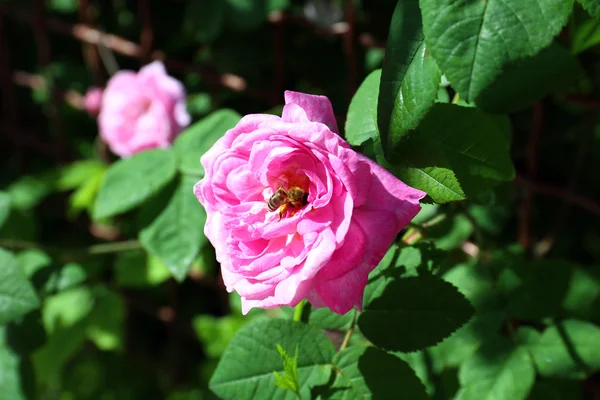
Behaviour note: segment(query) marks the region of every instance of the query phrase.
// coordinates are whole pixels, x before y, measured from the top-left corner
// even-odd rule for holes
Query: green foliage
[[[575,320],[565,320],[547,328],[541,335],[536,332],[528,332],[526,344],[539,374],[545,377],[553,377],[581,379],[592,374],[600,369],[600,355],[597,350],[600,343],[600,327],[587,322]]]
[[[300,387],[298,373],[298,368],[297,364],[298,360],[298,347],[297,345],[294,357],[289,356],[283,348],[277,343],[277,349],[283,361],[283,376],[276,371],[273,373],[276,379],[275,384],[282,389],[290,391],[294,393],[300,398],[299,387]]]
[[[565,24],[572,9],[573,0],[544,0],[524,3],[519,0],[492,0],[483,2],[444,0],[420,0],[426,42],[435,60],[455,88],[465,100],[472,101],[498,76],[505,64],[534,55],[549,45]]]
[[[332,399],[347,399],[366,398],[393,399],[400,395],[394,390],[390,390],[390,381],[394,383],[402,394],[402,398],[416,399],[428,399],[424,386],[407,363],[392,355],[373,347],[350,347],[339,352],[333,361],[336,372],[336,378],[330,391]]]
[[[18,264],[14,256],[10,253],[4,250],[0,249],[0,297],[2,300],[0,303],[0,324],[4,324],[22,316],[40,306],[40,301],[31,284]]]
[[[387,349],[406,352],[415,351],[435,344],[442,340],[468,321],[472,315],[473,310],[469,303],[459,291],[452,285],[438,278],[432,277],[409,277],[389,283],[385,288],[381,296],[371,301],[359,318],[359,326],[366,337],[377,346]]]
[[[477,109],[445,104],[435,105],[420,126],[419,131],[402,144],[401,159],[409,165],[399,169],[397,173],[405,182],[426,191],[436,202],[441,203],[459,199],[462,192],[473,196],[498,184],[499,181],[508,181],[514,178],[514,168],[508,154],[509,144],[507,126],[495,118]],[[439,170],[441,165],[447,166],[449,176],[458,180],[460,188],[450,179],[448,184],[422,176],[428,170]],[[418,163],[416,159],[425,148],[430,155]]]
[[[334,355],[334,348],[328,338],[318,329],[289,320],[259,320],[242,328],[230,343],[222,357],[210,382],[210,388],[219,396],[224,399],[252,399],[253,394],[260,390],[261,396],[274,399],[290,398],[291,392],[282,391],[273,384],[274,380],[273,371],[281,371],[281,358],[276,348],[277,343],[288,353],[297,346],[303,349],[298,358],[298,374],[302,397],[308,396],[309,386],[323,384],[329,379],[330,365]]]
[[[381,70],[378,69],[370,73],[365,79],[355,93],[349,106],[345,127],[345,138],[352,146],[358,146],[364,143],[370,139],[376,139],[379,135],[377,123],[377,102],[378,88],[381,77]]]
[[[174,149],[177,155],[179,169],[185,174],[194,175],[199,179],[204,176],[204,171],[202,166],[199,162],[200,158],[218,139],[222,137],[227,130],[233,128],[242,116],[232,110],[222,109],[212,114],[187,128],[177,139],[174,144]]]
[[[597,399],[600,367],[600,235],[598,229],[600,178],[599,66],[600,4],[598,0],[450,0],[342,1],[236,0],[156,2],[47,0],[40,10],[33,1],[2,0],[5,66],[15,86],[3,88],[0,211],[0,400],[49,399],[350,399]],[[194,185],[206,175],[200,160],[247,113],[283,114],[283,89],[328,96],[343,135],[353,148],[383,166],[405,183],[426,192],[421,212],[401,231],[369,276],[361,306],[341,315],[302,300],[302,307],[254,308],[243,316],[241,293],[227,292],[213,247],[204,234],[207,213],[194,196]],[[90,86],[104,86],[117,69],[136,70],[152,59],[162,59],[169,74],[184,83],[192,123],[175,138],[171,148],[148,150],[119,161],[99,138],[97,122],[80,109],[82,96]],[[244,296],[263,296],[261,279],[249,280]],[[360,208],[387,207],[388,198],[371,196]],[[26,23],[32,14],[46,21],[47,36],[38,35],[39,25]],[[333,178],[329,190],[342,191],[351,180]],[[301,276],[300,292],[313,290],[311,276]],[[366,232],[367,248],[380,239],[376,229]],[[344,231],[337,212],[328,229]],[[356,183],[358,195],[371,193],[361,178]],[[107,33],[93,40],[89,24]],[[73,23],[73,35],[60,34]],[[364,259],[361,268],[377,260]],[[308,223],[303,229],[322,229]]]
[[[176,172],[176,164],[175,157],[172,151],[159,149],[138,153],[130,158],[121,160],[112,165],[107,171],[96,199],[93,215],[95,219],[102,219],[126,212],[140,205],[146,200],[155,194],[173,178]]]
[[[384,149],[391,153],[400,146],[403,138],[414,130],[425,116],[437,97],[441,74],[425,44],[422,31],[421,14],[418,2],[401,0],[397,2],[391,23],[385,59],[380,82],[378,105],[378,124]]]
[[[459,379],[462,387],[456,397],[461,400],[486,398],[503,399],[526,399],[535,381],[535,370],[530,357],[526,349],[522,347],[516,347],[506,339],[499,339],[483,347],[460,366]]]
[[[149,253],[159,258],[169,269],[175,278],[180,281],[184,279],[192,263],[198,254],[199,250],[207,241],[200,227],[204,226],[206,219],[206,214],[203,208],[198,206],[197,200],[191,190],[196,181],[193,177],[182,177],[176,190],[165,209],[161,213],[149,226],[140,231],[139,240]]]

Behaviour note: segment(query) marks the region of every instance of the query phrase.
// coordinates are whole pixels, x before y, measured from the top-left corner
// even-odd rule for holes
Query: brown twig
[[[100,57],[98,50],[95,45],[83,42],[83,53],[85,62],[87,66],[91,71],[96,85],[101,86],[104,82],[105,77],[102,72]],[[79,0],[79,18],[82,23],[92,26],[92,9],[90,0]]]
[[[535,180],[537,173],[537,162],[540,138],[543,124],[543,107],[542,102],[537,102],[533,108],[533,117],[531,133],[527,149],[527,175],[530,180]],[[526,187],[519,221],[519,229],[518,234],[520,243],[524,248],[529,250],[531,247],[531,222],[534,199],[534,192],[528,187]]]
[[[595,113],[590,120],[589,117],[586,125],[584,134],[579,137],[579,143],[572,162],[569,180],[567,188],[568,192],[576,192],[581,175],[581,171],[583,167],[593,134],[593,123],[596,119]],[[542,256],[551,250],[564,225],[568,220],[571,209],[571,205],[564,200],[561,208],[556,214],[554,224],[549,234],[544,237],[536,247],[536,254]]]
[[[27,87],[36,90],[48,90],[48,84],[46,80],[43,76],[20,71],[15,71],[12,76],[12,82],[17,85]],[[63,100],[72,107],[76,109],[84,109],[84,96],[80,93],[72,90],[62,91],[56,88],[55,93],[55,97],[59,100]]]
[[[45,23],[47,28],[58,33],[71,36],[80,41],[98,46],[101,45],[119,54],[130,57],[144,59],[144,50],[140,45],[113,34],[107,33],[92,27],[86,24],[76,24],[72,25],[53,18],[46,18]],[[245,79],[240,76],[233,74],[220,74],[215,71],[179,61],[166,59],[164,53],[158,49],[150,53],[150,59],[163,60],[166,66],[171,69],[180,71],[197,73],[210,82],[215,82],[221,86],[237,92],[247,91],[247,84]],[[29,12],[20,10],[16,10],[4,5],[0,5],[0,11],[11,17],[28,23],[32,23],[34,19]],[[253,96],[263,98],[268,98],[268,96],[258,91],[248,91]]]
[[[45,16],[45,0],[35,0],[33,18],[33,29],[37,47],[37,58],[41,68],[47,72],[51,62],[51,44],[47,28]],[[68,148],[67,138],[62,118],[55,104],[58,97],[54,85],[50,85],[50,102],[46,102],[45,107],[58,148],[59,154],[62,160],[66,161],[67,150]]]
[[[517,175],[515,181],[518,184],[538,194],[559,198],[565,202],[579,207],[595,215],[600,216],[600,204],[582,196],[560,187],[534,182],[522,176]]]
[[[149,0],[139,0],[139,10],[142,26],[140,37],[141,57],[144,62],[149,62],[151,54],[153,42],[153,34],[152,17],[150,9],[150,4]]]

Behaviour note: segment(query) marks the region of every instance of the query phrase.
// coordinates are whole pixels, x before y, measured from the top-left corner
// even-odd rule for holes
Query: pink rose
[[[370,159],[355,152],[339,135],[331,104],[326,97],[287,91],[282,117],[258,114],[245,116],[200,159],[205,171],[205,177],[195,185],[194,192],[208,214],[204,232],[216,249],[217,260],[221,263],[223,279],[228,291],[236,291],[241,295],[244,314],[254,307],[271,308],[285,305],[294,306],[305,297],[316,307],[327,307],[339,314],[344,314],[356,306],[360,310],[369,272],[375,268],[398,233],[420,210],[419,200],[425,196],[424,192],[409,187]],[[289,194],[296,187],[295,203],[288,204],[280,220],[280,209],[270,211],[269,202],[281,186]],[[278,201],[271,200],[271,206],[276,206]]]
[[[85,95],[84,100],[84,108],[90,115],[96,117],[99,113],[101,108],[103,89],[96,87],[91,87]]]
[[[148,149],[169,147],[175,138],[190,122],[190,117],[186,109],[186,94],[183,85],[175,79],[167,75],[163,65],[159,60],[145,66],[137,73],[130,71],[119,71],[109,81],[103,94],[99,118],[100,137],[109,145],[112,152],[122,157],[127,157],[138,152]]]

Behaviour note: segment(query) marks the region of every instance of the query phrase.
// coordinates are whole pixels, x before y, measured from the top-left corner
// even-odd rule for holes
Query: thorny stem
[[[357,316],[358,314],[356,309],[353,309],[353,319],[351,324],[347,332],[346,333],[342,343],[339,349],[339,351],[341,351],[345,349],[348,345],[351,337],[354,331],[357,321]]]

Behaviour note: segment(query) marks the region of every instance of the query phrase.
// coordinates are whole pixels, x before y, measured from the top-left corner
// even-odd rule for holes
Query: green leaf
[[[523,60],[513,65],[508,65],[492,84],[482,91],[475,100],[478,107],[491,112],[502,113],[514,112],[528,107],[548,94],[566,89],[575,82],[580,69],[576,58],[565,48],[557,44],[552,44],[534,56]]]
[[[404,278],[393,281],[386,286],[381,296],[371,301],[360,316],[358,322],[362,332],[372,343],[381,348],[405,352],[416,351],[436,344],[469,321],[474,311],[471,305],[461,293],[451,284],[433,276],[422,277]]]
[[[200,2],[189,2],[184,15],[183,26],[185,32],[198,42],[209,42],[215,39],[221,32],[224,20],[225,12],[225,1],[219,0],[220,1]]]
[[[202,246],[207,240],[203,233],[204,226],[206,219],[206,212],[193,194],[193,186],[196,181],[194,177],[183,176],[170,202],[160,215],[153,221],[151,225],[141,231],[139,237],[140,241],[146,250],[165,263],[175,278],[180,281],[184,279],[191,265]]]
[[[331,342],[321,331],[316,328],[288,320],[278,319],[279,320],[261,319],[247,325],[238,332],[223,355],[209,384],[210,389],[223,399],[234,399],[239,400],[260,398],[276,400],[298,398],[291,393],[279,390],[272,382],[274,382],[273,371],[281,371],[281,359],[276,349],[276,344],[280,344],[288,353],[299,346],[298,368],[301,398],[309,397],[309,388],[326,382],[331,372],[330,364],[336,351]]]
[[[507,400],[515,400],[526,399],[535,381],[535,371],[527,350],[523,347],[515,347],[508,339],[499,338],[479,349],[475,354],[461,365],[459,372],[459,377],[461,388],[456,396],[456,400],[477,400],[484,399]]]
[[[543,48],[549,45],[565,24],[573,6],[573,0],[540,0],[534,1],[504,0],[471,1],[467,0],[420,0],[426,42],[436,62],[465,101],[472,101],[499,75],[504,65],[510,62],[535,55]]]
[[[133,251],[129,252],[120,253],[117,258],[114,265],[115,278],[119,285],[125,287],[140,287],[157,285],[167,280],[171,277],[171,273],[164,263],[156,257],[149,255],[144,251]]]
[[[100,349],[106,351],[122,349],[124,340],[125,308],[125,304],[123,299],[118,293],[103,286],[97,286],[94,292],[94,307],[88,321],[87,332],[87,337]]]
[[[590,18],[578,24],[574,28],[572,39],[572,50],[573,54],[578,54],[590,48],[600,44],[600,21],[596,18]]]
[[[39,307],[40,303],[37,295],[22,269],[17,262],[16,258],[10,253],[0,248],[0,325],[14,320],[22,316]]]
[[[38,271],[52,264],[52,258],[44,252],[40,250],[34,249],[28,249],[20,252],[16,255],[16,259],[27,277],[31,279],[36,273]]]
[[[76,189],[69,198],[69,206],[70,204],[69,216],[75,216],[82,210],[87,209],[90,214],[92,214],[94,202],[97,194],[102,184],[106,170],[102,169],[103,170],[97,170],[94,175],[89,176],[87,180]]]
[[[129,158],[120,160],[113,164],[107,171],[95,202],[93,217],[97,220],[123,213],[137,207],[171,181],[176,172],[176,163],[174,153],[168,149],[158,149],[141,152]]]
[[[353,318],[353,312],[350,312],[343,315],[340,315],[326,308],[311,309],[308,323],[321,329],[330,330],[341,330],[339,331],[347,330],[351,325]]]
[[[215,317],[211,315],[198,315],[192,319],[192,325],[199,339],[203,342],[204,348],[208,356],[214,359],[219,359],[237,332],[248,322],[247,318],[241,315],[231,315],[223,317]]]
[[[19,356],[9,348],[2,345],[0,345],[0,389],[0,400],[25,400],[30,398],[24,390],[25,386],[24,386],[21,366],[22,362]]]
[[[54,293],[69,289],[74,287],[85,281],[87,277],[87,272],[80,264],[74,263],[67,263],[67,264],[54,268],[44,286],[45,293]]]
[[[559,315],[562,308],[562,304],[568,289],[570,278],[573,271],[573,265],[563,260],[544,260],[525,264],[520,266],[524,274],[524,278],[520,286],[510,293],[505,311],[510,315],[517,318],[527,320],[537,320],[545,317],[549,317]]]
[[[226,131],[234,127],[239,121],[241,117],[237,112],[227,109],[221,109],[216,111],[200,121],[195,123],[187,128],[176,140],[173,147],[177,155],[178,159],[179,168],[183,173],[197,176],[200,180],[204,175],[204,171],[200,161],[200,157],[213,146],[216,141],[224,135]]]
[[[454,368],[458,367],[480,349],[483,344],[499,336],[505,320],[505,315],[500,311],[492,311],[478,314],[477,314],[466,324],[441,343],[432,348],[431,351],[435,356],[436,360],[442,364],[444,368]]]
[[[459,264],[443,275],[443,278],[457,287],[460,291],[478,311],[493,310],[500,309],[500,303],[495,288],[495,283],[493,274],[486,265],[476,264]]]
[[[48,335],[48,341],[32,355],[37,380],[42,383],[48,383],[60,376],[62,368],[67,361],[72,358],[85,341],[89,318],[94,306],[94,299],[93,294],[89,287],[79,286],[46,298],[42,310],[42,315],[45,329]]]
[[[381,141],[386,155],[398,147],[404,136],[408,135],[416,128],[436,99],[441,78],[441,73],[425,45],[422,31],[421,12],[417,1],[402,0],[397,2],[391,21],[385,59],[381,77],[377,113],[378,126],[381,136]]]
[[[589,12],[590,15],[596,18],[600,18],[600,1],[598,0],[578,0],[578,1],[583,7],[585,9]]]
[[[375,299],[381,296],[388,284],[401,277],[413,277],[421,275],[428,275],[435,274],[442,264],[446,261],[448,254],[444,251],[439,250],[431,242],[422,242],[412,246],[405,246],[399,247],[395,245],[390,246],[377,268],[370,274],[368,283],[365,289],[363,301],[363,305],[368,308],[368,305]]]
[[[419,127],[417,132],[408,138],[399,149],[398,159],[395,163],[401,165],[392,170],[408,184],[426,191],[437,203],[463,199],[465,193],[472,196],[497,185],[499,181],[511,181],[514,177],[515,173],[509,152],[508,125],[498,118],[487,114],[475,108],[463,107],[451,104],[438,103],[430,111]],[[430,174],[415,175],[415,169],[425,172],[430,171],[439,171],[443,179],[432,180]]]
[[[51,192],[55,177],[54,171],[36,176],[26,176],[11,184],[7,189],[7,190],[10,195],[12,208],[20,210],[28,210],[34,207]]]
[[[362,83],[354,95],[348,109],[347,118],[345,126],[345,138],[352,146],[358,146],[370,139],[375,139],[380,135],[377,126],[377,100],[381,75],[381,70],[379,69],[370,73]]]
[[[402,393],[401,398],[418,400],[419,399],[428,399],[424,386],[407,363],[399,358],[373,347],[357,347],[345,348],[335,356],[334,365],[336,372],[336,378],[330,391],[332,395],[328,398],[341,400],[362,399],[399,399],[397,389]]]
[[[276,346],[283,362],[283,375],[276,371],[273,373],[276,379],[274,384],[282,389],[290,391],[294,393],[300,398],[299,388],[300,386],[298,374],[298,368],[297,364],[298,360],[298,346],[297,344],[294,357],[289,356],[287,352],[278,343]]]
[[[530,340],[527,345],[533,357],[537,370],[542,377],[556,377],[574,379],[582,379],[592,374],[600,368],[600,328],[592,323],[576,320],[566,320],[548,328],[540,335],[538,340]]]
[[[84,160],[75,162],[65,167],[60,170],[56,184],[56,188],[62,191],[75,189],[84,184],[92,177],[106,170],[106,165],[100,161],[94,160]]]
[[[579,267],[573,269],[567,292],[564,296],[562,305],[562,309],[570,316],[583,319],[600,320],[600,277],[597,276]]]
[[[6,192],[2,191],[0,191],[0,229],[8,217],[10,213],[11,205],[11,201],[10,194]]]

